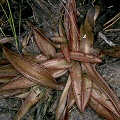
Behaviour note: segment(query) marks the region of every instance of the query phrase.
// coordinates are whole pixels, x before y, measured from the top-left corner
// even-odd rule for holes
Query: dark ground
[[[48,37],[52,37],[57,30],[58,21],[60,16],[60,11],[64,3],[60,2],[65,0],[60,1],[56,0],[35,0],[33,3],[33,0],[22,1],[22,0],[18,3],[17,0],[15,1],[11,0],[11,6],[13,11],[17,11],[12,13],[14,17],[16,26],[17,34],[19,37],[20,43],[27,32],[28,33],[29,29],[26,24],[25,20],[29,19],[36,22],[38,26],[38,27],[42,28],[45,33]],[[113,25],[110,28],[106,29],[111,31],[107,31],[103,30],[103,24],[105,23],[113,17],[118,13],[120,12],[120,8],[119,10],[120,4],[119,0],[112,0],[107,3],[107,1],[105,0],[96,0],[95,4],[100,4],[101,6],[101,12],[96,24],[96,26],[94,30],[95,34],[95,47],[101,49],[110,48],[109,44],[106,43],[98,34],[99,32],[103,33],[106,37],[116,45],[120,45],[120,20],[119,20]],[[99,65],[97,69],[102,76],[103,76],[106,81],[115,92],[119,98],[120,96],[120,59],[107,56],[103,58],[103,63]],[[60,97],[60,93],[53,91],[51,98],[50,104],[48,108],[44,117],[43,119],[42,117],[44,114],[45,104],[49,101],[40,102],[31,109],[30,110],[22,120],[54,120],[54,111],[58,103],[59,97]],[[13,120],[13,118],[18,109],[23,101],[24,100],[20,100],[13,98],[7,98],[5,99],[1,99],[0,102],[0,120]],[[79,20],[79,24],[81,24],[85,18],[86,12],[90,5],[91,1],[85,0],[84,4],[82,4],[82,0],[77,0],[77,4],[78,10],[80,14],[78,17]],[[103,118],[98,115],[88,106],[84,113],[84,120],[104,120]],[[76,106],[75,106],[70,110],[69,120],[82,120],[81,113],[78,111]],[[33,41],[30,41],[28,47],[27,45],[27,50],[32,53],[36,53],[35,54],[40,52]],[[2,25],[3,29],[5,33],[6,34],[12,36],[12,34],[9,26],[7,25]],[[21,31],[19,35],[19,15],[20,5],[22,9],[22,16]],[[66,77],[65,76],[60,79],[66,79]],[[4,4],[4,5],[7,11],[7,8],[5,4]],[[1,18],[3,14],[1,10]],[[21,48],[21,43],[19,47]]]

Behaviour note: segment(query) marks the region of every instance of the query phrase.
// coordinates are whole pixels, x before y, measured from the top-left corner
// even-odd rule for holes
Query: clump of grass
[[[4,14],[6,17],[9,23],[12,30],[13,36],[14,36],[15,44],[18,51],[18,40],[15,27],[14,21],[11,9],[10,4],[8,0],[6,0],[7,5],[9,10],[9,15],[8,15],[1,2],[0,1],[0,5],[4,13]],[[1,28],[2,35],[3,34],[6,38],[6,36],[2,30]]]

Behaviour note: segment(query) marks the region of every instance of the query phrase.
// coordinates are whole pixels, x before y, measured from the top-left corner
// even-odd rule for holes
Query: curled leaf
[[[40,99],[42,99],[45,93],[45,89],[43,92],[43,90],[39,90],[39,88],[40,87],[36,86],[35,87],[34,86],[32,90],[27,97],[24,102],[19,109],[14,119],[15,120],[21,120],[22,117],[27,113],[31,106],[32,106],[37,103]]]

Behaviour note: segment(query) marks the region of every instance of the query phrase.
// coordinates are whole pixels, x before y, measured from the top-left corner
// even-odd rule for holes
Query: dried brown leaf
[[[109,120],[115,120],[111,113],[110,113],[108,109],[107,109],[99,103],[94,99],[91,97],[90,102],[89,100],[89,104],[91,107],[93,109],[100,115],[104,117]]]
[[[67,37],[70,42],[70,49],[73,51],[79,51],[80,47],[79,33],[78,30],[77,22],[76,18],[77,20],[76,5],[75,0],[70,0],[66,3],[65,17],[65,21],[64,25],[65,23],[65,28]]]
[[[106,54],[110,56],[120,58],[120,46],[116,46],[108,50],[103,50],[105,53]]]
[[[8,49],[9,48],[4,47],[3,50],[5,55],[11,64],[23,75],[29,79],[34,82],[45,86],[50,87],[54,89],[59,89],[59,90],[63,89],[63,86],[58,85],[57,81],[56,81],[46,69],[40,65],[35,63],[34,62],[29,60],[30,59],[27,59],[22,56],[15,53]]]
[[[89,101],[91,95],[92,89],[92,82],[90,78],[86,75],[84,75],[84,77],[82,81],[82,92],[81,90],[82,94],[82,110],[81,110],[83,113]]]
[[[80,34],[81,32],[80,37],[81,42],[80,46],[81,44],[80,49],[81,51],[87,53],[91,54],[95,54],[99,52],[98,51],[94,49],[93,50],[94,35],[93,31],[92,31],[94,27],[95,23],[94,16],[95,18],[95,9],[92,5],[88,10],[85,21],[83,25],[81,25],[80,30]]]
[[[52,40],[59,43],[65,43],[66,44],[67,43],[67,39],[63,36],[55,36],[50,39]]]
[[[71,84],[69,89],[68,94],[67,106],[68,112],[71,108],[75,103],[75,99],[72,87],[72,84]]]
[[[21,74],[10,64],[7,65],[1,66],[0,69],[0,77],[15,77]]]
[[[98,102],[103,106],[108,109],[108,110],[112,112],[119,118],[120,118],[120,114],[118,112],[109,98],[97,85],[93,84],[92,92],[91,96]]]
[[[14,77],[4,77],[0,78],[0,85],[1,83],[4,84],[12,80]]]
[[[60,98],[58,107],[56,111],[56,120],[59,120],[63,112],[64,112],[66,103],[68,91],[71,83],[71,79],[70,76],[69,76],[65,87]]]
[[[82,107],[81,98],[81,88],[82,90],[81,86],[83,77],[82,72],[82,70],[79,62],[75,62],[73,66],[69,69],[72,82],[72,87],[74,95],[78,109],[81,111],[81,105]]]
[[[70,61],[70,53],[68,44],[60,44],[61,46],[61,50],[65,58],[69,63]]]
[[[34,32],[35,36],[35,39],[37,44],[39,48],[43,53],[43,54],[49,58],[54,58],[56,54],[56,52],[55,47],[48,42],[49,40],[45,37],[39,32],[35,30]]]
[[[0,43],[4,44],[3,43],[14,41],[13,40],[15,39],[12,37],[6,37],[2,39],[0,39]]]
[[[42,32],[29,21],[26,22],[30,25],[30,26],[34,28],[35,40],[39,48],[43,53],[46,57],[50,58],[54,58],[56,54],[56,52],[54,44],[46,37],[42,34]]]
[[[36,55],[23,55],[23,57],[27,58],[25,59],[29,59],[29,60],[39,64],[49,59],[45,56],[46,55],[40,54]]]
[[[14,96],[20,94],[21,93],[23,93],[29,90],[23,89],[15,89],[17,90],[5,91],[0,93],[0,99],[1,99]]]
[[[31,106],[32,106],[37,103],[40,99],[42,99],[45,93],[45,90],[39,90],[39,87],[37,86],[35,86],[26,98],[24,102],[19,109],[14,119],[15,120],[21,120],[22,117],[27,113]]]
[[[58,78],[65,74],[68,70],[69,69],[56,70],[57,69],[52,70],[54,69],[47,69],[54,78]]]
[[[30,91],[25,91],[25,92],[15,95],[14,97],[21,99],[24,99],[29,95]]]
[[[48,60],[42,63],[41,65],[45,67],[45,68],[54,69],[66,69],[70,68],[73,64],[73,62],[72,60],[69,64],[64,58],[57,58],[49,60]]]
[[[0,87],[0,92],[5,91],[7,91],[17,89],[27,89],[25,88],[31,87],[36,85],[37,84],[31,81],[27,78],[23,76],[20,76],[16,78],[5,84],[1,86]]]
[[[84,62],[97,63],[99,63],[103,61],[99,58],[92,55],[81,52],[75,52],[71,51],[70,54],[70,59]]]
[[[120,103],[119,99],[113,91],[109,86],[99,74],[95,69],[92,64],[88,63],[83,63],[84,67],[85,67],[85,71],[86,73],[92,81],[102,89],[105,93],[106,94],[107,94],[109,98],[112,102],[114,106],[118,112],[119,114],[120,112]]]
[[[0,59],[0,65],[5,65],[9,64],[9,61],[7,59],[3,58],[4,59]]]

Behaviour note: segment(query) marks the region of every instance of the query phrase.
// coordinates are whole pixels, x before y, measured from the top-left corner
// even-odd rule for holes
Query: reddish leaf
[[[80,66],[79,62],[75,62],[73,66],[69,69],[71,77],[72,83],[72,87],[74,95],[78,109],[81,111],[81,105],[82,107],[81,100],[81,86],[82,82],[81,84],[83,78],[81,66]]]
[[[56,54],[56,51],[54,46],[52,42],[46,37],[42,34],[40,30],[33,25],[30,21],[27,21],[27,22],[30,26],[34,28],[35,40],[39,48],[43,53],[43,54],[49,58],[54,58]]]
[[[61,116],[64,111],[66,103],[68,91],[71,83],[71,79],[70,76],[69,76],[65,87],[62,93],[61,98],[60,98],[58,107],[56,111],[56,120],[59,120]]]
[[[36,42],[39,48],[43,53],[43,54],[49,58],[51,58],[55,57],[56,53],[55,47],[53,45],[49,44],[48,40],[49,42],[49,40],[43,36],[40,32],[36,31],[34,31],[35,37]]]
[[[116,120],[118,119],[114,119],[114,118],[110,112],[107,110],[109,109],[107,109],[96,101],[96,100],[91,97],[90,102],[89,100],[89,104],[92,108],[93,109],[100,115],[104,117],[108,120]]]
[[[70,62],[70,53],[68,44],[59,44],[61,45],[61,49],[64,56],[67,61]]]
[[[65,33],[64,29],[62,25],[62,18],[64,13],[63,12],[62,10],[62,15],[61,20],[59,24],[59,31],[60,37],[64,38],[66,38],[61,40],[64,41],[60,44],[61,50],[65,58],[69,63],[70,61],[70,57],[69,53],[70,55],[69,51],[69,47],[67,39],[65,35]],[[61,23],[61,24],[60,25],[60,23]]]
[[[119,118],[120,118],[120,114],[118,112],[109,98],[97,85],[93,84],[93,87],[91,96],[99,103],[113,113]]]
[[[63,89],[63,86],[58,85],[58,83],[56,81],[45,68],[40,65],[37,64],[27,59],[22,56],[15,53],[8,49],[9,48],[4,47],[3,50],[5,55],[11,64],[23,75],[29,79],[34,82],[45,86],[50,87],[54,89],[59,89],[59,90]]]
[[[69,0],[66,4],[66,9],[68,10],[65,10],[65,25],[66,33],[67,37],[70,42],[70,49],[73,51],[79,51],[80,47],[79,32],[78,31],[77,22],[76,18],[77,19],[76,7],[75,0]]]
[[[55,78],[61,77],[63,75],[68,71],[67,69],[59,70],[53,69],[55,70],[51,69],[47,69],[51,75]]]
[[[49,59],[45,56],[46,55],[40,54],[36,55],[23,55],[24,58],[25,56],[25,58],[30,60],[34,62],[39,64]]]
[[[0,92],[5,91],[17,89],[22,89],[25,88],[23,89],[30,87],[37,85],[36,84],[28,79],[29,78],[25,78],[24,76],[20,76],[16,78],[5,84],[1,86],[0,87]]]
[[[41,65],[45,67],[45,68],[54,69],[65,69],[69,68],[73,65],[73,61],[70,62],[72,63],[68,63],[64,58],[56,58],[54,59],[48,60],[42,63]]]
[[[96,82],[96,86],[97,84],[108,96],[110,100],[111,100],[115,107],[118,112],[120,112],[120,102],[118,98],[111,88],[109,86],[104,80],[98,73],[95,69],[92,64],[88,63],[83,63],[84,67],[85,67],[85,71],[90,78],[95,84]]]
[[[82,81],[82,111],[83,113],[89,101],[91,95],[92,89],[92,82],[90,78],[86,75],[84,75],[84,77]]]
[[[50,39],[52,40],[59,43],[67,43],[67,39],[63,36],[55,36]]]
[[[94,63],[99,63],[103,61],[99,58],[92,55],[81,52],[72,52],[71,50],[70,55],[70,59],[80,61]]]

